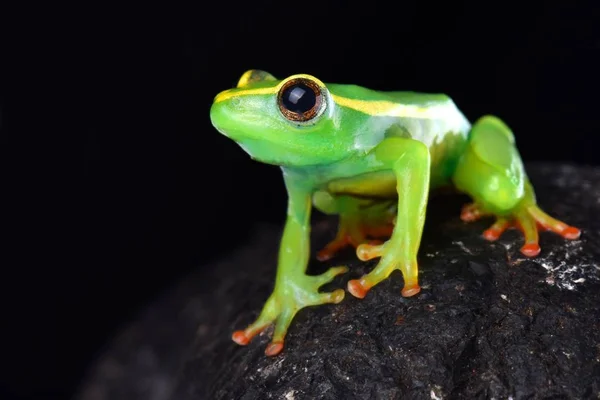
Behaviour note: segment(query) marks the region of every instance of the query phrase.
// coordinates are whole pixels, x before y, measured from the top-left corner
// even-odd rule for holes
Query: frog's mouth
[[[267,164],[282,166],[285,164],[285,157],[281,157],[286,153],[285,149],[279,149],[277,145],[269,143],[268,145],[264,142],[247,138],[242,140],[236,141],[239,147],[245,152],[254,160]]]

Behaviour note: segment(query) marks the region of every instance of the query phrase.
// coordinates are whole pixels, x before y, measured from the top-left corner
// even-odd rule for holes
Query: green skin
[[[343,301],[345,291],[341,288],[328,293],[319,292],[320,287],[346,271],[347,267],[335,267],[318,276],[308,276],[306,271],[310,255],[310,218],[312,206],[326,214],[339,216],[338,236],[317,255],[322,260],[333,257],[337,251],[347,245],[353,245],[360,260],[380,258],[376,267],[362,278],[348,281],[348,292],[361,299],[369,290],[397,270],[401,270],[404,280],[403,296],[410,297],[420,292],[417,257],[425,219],[429,190],[449,184],[472,197],[474,202],[463,207],[461,218],[468,222],[489,215],[496,216],[496,222],[483,234],[486,239],[495,241],[506,228],[517,227],[523,232],[525,240],[521,252],[530,258],[539,254],[538,229],[552,230],[568,239],[579,238],[579,230],[553,218],[537,207],[534,191],[527,177],[511,131],[505,123],[493,116],[484,116],[471,125],[448,96],[407,92],[380,92],[353,85],[325,84],[310,75],[294,75],[281,81],[264,71],[250,70],[243,75],[236,88],[219,93],[210,110],[211,123],[221,133],[235,141],[256,161],[281,166],[288,197],[287,217],[281,242],[274,290],[257,319],[244,330],[235,332],[232,339],[243,346],[270,324],[276,324],[273,336],[264,353],[274,356],[281,351],[286,333],[296,313],[304,307]],[[320,88],[323,102],[315,116],[308,121],[296,122],[281,110],[278,94],[283,85],[299,78],[311,80]],[[368,236],[388,236],[384,242],[374,242]],[[415,113],[415,107],[425,113]]]

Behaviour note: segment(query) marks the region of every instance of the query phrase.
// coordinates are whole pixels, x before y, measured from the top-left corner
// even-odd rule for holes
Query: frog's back
[[[380,91],[367,88],[362,86],[346,84],[326,84],[330,91],[336,96],[352,99],[368,101],[389,101],[407,105],[422,106],[442,105],[453,101],[450,97],[444,94],[419,92],[413,91]]]
[[[355,85],[329,84],[328,87],[336,103],[362,115],[366,119],[377,120],[376,125],[380,127],[390,125],[400,126],[406,131],[403,135],[422,141],[430,146],[441,139],[447,134],[451,134],[466,137],[470,128],[470,123],[448,95],[437,93],[428,93],[412,91],[379,91]]]
[[[428,146],[432,157],[432,180],[441,181],[447,178],[466,143],[471,124],[448,95],[436,93],[427,93],[412,91],[378,91],[354,85],[327,85],[337,104],[363,116],[362,132],[358,132],[356,143],[360,143],[363,150],[373,147],[388,137],[399,137],[417,139]]]
[[[447,95],[445,94],[417,92],[413,91],[391,91],[389,92],[382,92],[385,96],[390,97],[394,101],[402,104],[420,106],[445,105],[443,104],[452,103],[452,99]]]

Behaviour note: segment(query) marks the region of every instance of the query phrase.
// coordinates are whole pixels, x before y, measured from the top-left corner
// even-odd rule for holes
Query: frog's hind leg
[[[496,216],[496,222],[483,233],[484,238],[491,241],[498,239],[505,230],[515,227],[521,230],[525,240],[520,252],[531,258],[540,253],[539,238],[539,229],[550,230],[568,239],[577,239],[580,235],[580,230],[552,217],[537,206],[534,190],[526,175],[512,132],[505,123],[493,116],[484,116],[473,125],[466,148],[458,163],[453,179],[457,188],[473,197],[474,202],[465,206],[461,214],[461,219],[468,222],[487,216]]]
[[[395,211],[394,202],[378,200],[368,200],[344,195],[335,197],[323,192],[318,192],[313,198],[316,208],[328,214],[338,214],[339,220],[336,237],[317,253],[317,260],[324,261],[330,259],[341,250],[349,246],[356,248],[363,243],[377,244],[382,242],[376,239],[388,238],[393,233]]]

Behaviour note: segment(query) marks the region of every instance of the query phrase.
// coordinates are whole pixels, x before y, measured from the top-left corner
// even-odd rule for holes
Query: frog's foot
[[[410,297],[419,293],[421,289],[418,283],[417,273],[418,269],[416,260],[409,262],[399,262],[397,247],[390,240],[385,243],[378,245],[366,244],[362,244],[358,247],[356,252],[359,259],[363,261],[367,261],[381,256],[381,260],[374,270],[359,279],[350,280],[347,285],[348,290],[353,296],[363,299],[371,288],[388,277],[394,270],[398,269],[402,272],[404,279],[404,287],[401,294],[405,297]]]
[[[551,231],[560,235],[566,239],[576,239],[580,237],[581,231],[577,228],[566,224],[550,216],[539,208],[536,204],[518,208],[513,212],[505,216],[496,216],[496,222],[483,232],[483,237],[489,241],[496,241],[508,228],[517,228],[523,233],[525,240],[525,244],[520,248],[521,253],[528,257],[535,257],[540,253],[541,249],[539,245],[539,230]],[[477,219],[482,216],[493,214],[484,212],[479,207],[469,215],[477,215]],[[461,218],[465,212],[465,208],[474,206],[469,205],[464,208],[460,218],[466,221],[471,221],[475,220]]]
[[[317,291],[320,287],[330,282],[336,276],[348,271],[348,267],[335,267],[318,276],[310,276],[304,275],[297,278],[284,278],[276,285],[275,289],[265,304],[261,313],[257,319],[245,329],[234,332],[231,339],[239,345],[246,345],[258,334],[273,323],[275,327],[273,336],[265,351],[266,356],[274,356],[280,353],[284,346],[284,339],[290,325],[296,313],[305,307],[331,303],[337,304],[343,300],[345,293],[343,289],[338,289],[328,293],[324,293]]]
[[[381,244],[382,240],[372,239],[367,239],[367,237],[374,238],[390,237],[394,228],[393,224],[385,225],[378,225],[374,226],[362,223],[355,222],[351,223],[346,222],[340,225],[335,239],[329,243],[321,250],[317,254],[318,261],[325,261],[331,259],[338,252],[348,246],[357,247],[364,243],[377,244]]]

